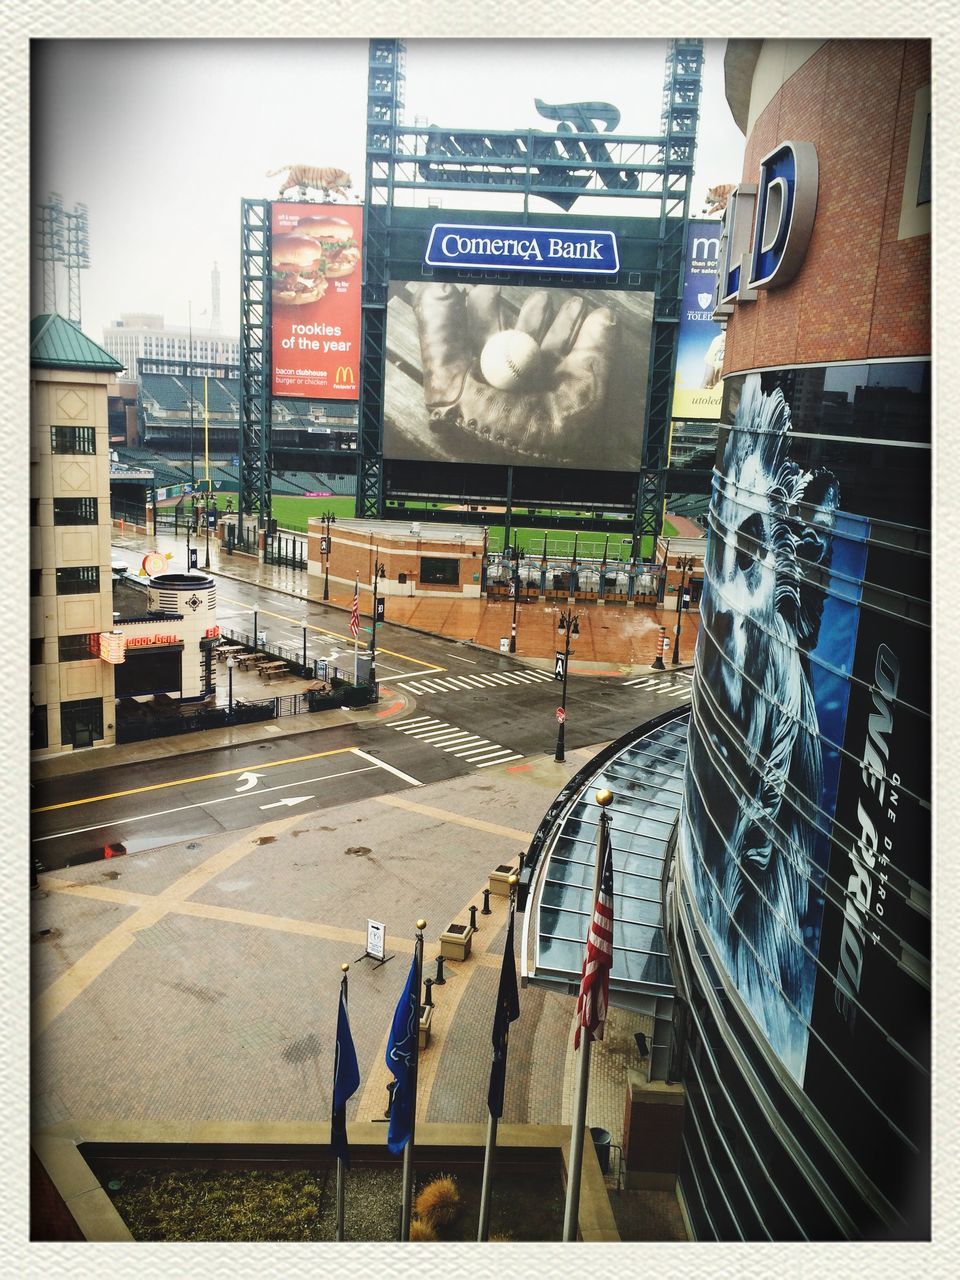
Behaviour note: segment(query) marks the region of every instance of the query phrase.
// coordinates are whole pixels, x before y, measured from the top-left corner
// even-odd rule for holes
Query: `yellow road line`
[[[448,668],[382,647],[378,645],[377,654],[387,654],[423,667],[428,667],[436,671],[444,671]],[[331,629],[314,624],[308,622],[307,629],[331,636],[338,640],[354,643],[352,635],[337,632]],[[260,608],[256,613],[290,623],[295,627],[302,629],[301,620]],[[221,600],[226,604],[231,604],[252,612],[252,608],[244,602],[221,596]],[[310,603],[305,599],[304,604]]]
[[[533,833],[527,832],[459,814],[408,800],[397,794],[372,797],[375,802],[431,817],[454,824],[519,841],[529,844],[533,837]]]
[[[269,768],[351,752],[352,748],[346,747],[269,762],[258,762],[254,765],[247,765],[233,769],[164,782],[55,804],[32,809],[30,813],[41,813],[85,805],[91,803],[173,787],[184,786],[218,778],[258,772]]]

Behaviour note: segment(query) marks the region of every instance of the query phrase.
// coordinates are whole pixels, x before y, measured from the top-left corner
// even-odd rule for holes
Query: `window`
[[[30,712],[30,750],[45,749],[48,745],[48,730],[47,709],[45,705],[40,706],[32,705]]]
[[[99,656],[99,633],[84,633],[76,635],[65,636],[59,637],[58,654],[58,662],[64,662],[86,660]]]
[[[96,437],[95,428],[88,426],[53,426],[51,430],[51,452],[55,454],[88,454],[92,455],[96,453]]]
[[[74,594],[86,594],[99,592],[100,586],[100,572],[98,566],[83,566],[56,569],[56,591],[57,595]]]
[[[96,498],[86,497],[82,498],[53,498],[53,519],[54,525],[87,525],[96,524],[98,519],[98,502]]]
[[[30,639],[30,666],[42,664],[43,660],[43,649],[44,641],[43,637]]]
[[[78,747],[90,746],[94,740],[103,738],[103,705],[100,698],[61,703],[61,740],[63,744]]]
[[[459,560],[434,557],[427,558],[423,556],[420,563],[420,579],[422,583],[448,584],[459,585]]]
[[[31,527],[36,527],[39,523],[39,499],[35,498],[30,498],[30,510],[29,514]]]

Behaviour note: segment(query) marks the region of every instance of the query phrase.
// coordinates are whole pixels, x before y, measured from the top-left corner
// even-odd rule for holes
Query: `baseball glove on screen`
[[[603,305],[591,310],[582,297],[540,289],[529,294],[513,322],[498,287],[478,284],[467,292],[452,284],[427,284],[420,288],[414,306],[421,349],[424,393],[431,429],[444,433],[447,447],[452,444],[451,433],[462,432],[472,440],[489,442],[506,456],[515,452],[538,464],[558,464],[583,455],[600,421],[618,341],[618,328],[611,310]],[[564,298],[555,310],[554,297]]]

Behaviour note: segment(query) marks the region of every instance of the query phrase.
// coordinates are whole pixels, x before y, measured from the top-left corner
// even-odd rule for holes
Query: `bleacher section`
[[[189,396],[185,383],[174,375],[143,373],[140,378],[144,395],[155,401],[161,410],[173,413],[187,412]]]

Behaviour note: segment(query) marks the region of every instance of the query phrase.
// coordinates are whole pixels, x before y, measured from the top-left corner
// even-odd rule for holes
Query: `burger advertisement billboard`
[[[358,397],[361,321],[361,283],[362,207],[337,204],[292,203],[273,202],[271,216],[272,394],[276,396],[355,401]]]
[[[482,284],[392,282],[388,298],[383,450],[385,458],[634,472],[641,463],[654,294],[646,292]]]

